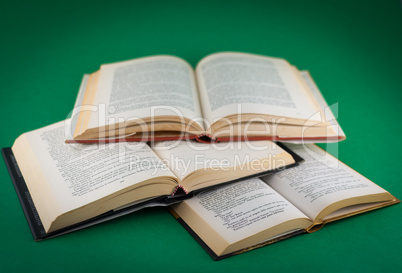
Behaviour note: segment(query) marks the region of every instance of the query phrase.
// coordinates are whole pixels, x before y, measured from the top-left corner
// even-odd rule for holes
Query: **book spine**
[[[185,194],[188,194],[189,192],[185,187],[181,185],[177,185],[173,191],[171,195],[171,196],[175,196],[175,195],[181,188],[182,192],[183,190]]]
[[[21,205],[26,218],[32,233],[34,240],[39,240],[43,238],[46,234],[43,226],[36,209],[29,191],[26,184],[13,153],[12,152],[11,148],[2,148],[2,154],[4,159],[8,170]]]

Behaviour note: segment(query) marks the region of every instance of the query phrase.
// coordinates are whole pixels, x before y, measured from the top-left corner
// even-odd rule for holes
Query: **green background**
[[[347,140],[331,147],[339,152],[340,159],[398,197],[402,198],[401,172],[402,100],[402,12],[400,1],[230,1],[224,2],[208,1],[21,1],[3,1],[0,5],[0,147],[10,147],[19,134],[65,119],[72,109],[82,75],[97,70],[100,64],[156,54],[172,54],[186,59],[194,66],[205,55],[220,51],[240,51],[285,58],[300,69],[308,69],[330,105],[337,104],[339,121],[347,136]],[[149,209],[84,230],[42,242],[34,242],[4,164],[0,164],[0,205],[2,212],[0,219],[0,272],[20,272],[27,270],[34,272],[57,271],[61,272],[124,271],[228,272],[279,271],[334,272],[345,271],[384,272],[402,268],[402,205],[397,205],[330,224],[314,234],[300,236],[215,263],[168,212],[161,208]]]

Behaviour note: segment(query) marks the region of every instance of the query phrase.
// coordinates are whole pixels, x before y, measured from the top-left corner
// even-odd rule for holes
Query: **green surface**
[[[401,159],[402,113],[402,11],[400,1],[383,1],[246,1],[242,2],[182,1],[3,1],[0,5],[0,129],[0,147],[11,146],[18,135],[64,119],[72,109],[82,75],[97,70],[100,64],[156,54],[173,54],[184,58],[194,65],[204,56],[210,53],[227,50],[248,52],[285,58],[300,68],[309,70],[329,103],[338,105],[339,121],[349,138],[337,146],[340,159],[398,197],[402,198]],[[313,234],[300,236],[215,263],[190,235],[162,208],[149,209],[81,231],[39,243],[33,241],[31,235],[4,164],[0,163],[0,206],[3,210],[0,220],[0,272],[85,272],[122,271],[231,272],[275,271],[286,272],[380,272],[402,269],[402,205],[397,205],[331,224]]]

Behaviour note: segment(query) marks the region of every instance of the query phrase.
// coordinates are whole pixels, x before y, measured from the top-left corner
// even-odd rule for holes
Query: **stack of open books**
[[[312,143],[345,140],[343,132],[320,92],[307,72],[301,72],[284,60],[242,53],[218,53],[206,57],[199,62],[195,71],[182,59],[171,56],[157,56],[104,65],[96,72],[84,76],[72,115],[70,119],[21,135],[11,148],[4,148],[2,152],[35,240],[46,239],[79,229],[151,206],[168,206],[172,213],[216,260],[284,239],[298,234],[316,231],[326,223],[359,213],[397,203],[398,199]]]

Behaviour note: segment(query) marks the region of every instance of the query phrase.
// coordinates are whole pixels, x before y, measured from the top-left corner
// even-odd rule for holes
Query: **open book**
[[[316,231],[326,223],[353,215],[400,202],[395,197],[335,158],[329,155],[323,155],[323,150],[311,144],[306,146],[293,144],[289,147],[303,157],[305,162],[294,168],[260,178],[253,178],[236,183],[222,186],[212,190],[203,191],[192,198],[172,207],[173,213],[181,222],[215,259],[223,258],[246,251],[302,233]]]
[[[27,190],[18,191],[20,196],[28,206],[35,207],[35,218],[39,218],[44,230],[44,236],[84,222],[104,214],[119,210],[161,197],[168,199],[167,204],[173,202],[175,196],[182,197],[198,190],[222,183],[281,169],[296,164],[294,157],[279,146],[269,141],[206,144],[192,141],[158,142],[150,146],[146,143],[116,143],[92,145],[78,144],[65,144],[65,136],[64,121],[21,135],[15,142],[11,150],[2,150],[14,184],[26,184]]]
[[[155,56],[104,65],[96,72],[84,76],[72,116],[71,141],[86,143],[100,141],[137,141],[191,139],[202,141],[268,140],[289,141],[300,140],[317,142],[338,141],[346,138],[343,132],[321,94],[308,73],[300,71],[283,59],[267,57],[252,54],[227,52],[209,55],[201,60],[195,70],[184,60],[173,56]]]

